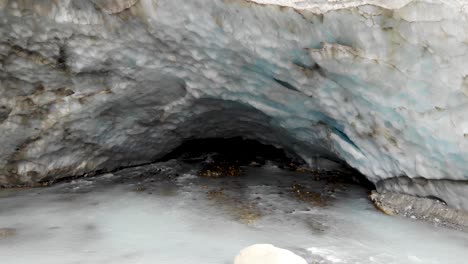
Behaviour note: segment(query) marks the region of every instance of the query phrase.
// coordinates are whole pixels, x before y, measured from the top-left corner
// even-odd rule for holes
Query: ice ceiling
[[[463,180],[468,178],[468,0],[387,1],[379,0],[333,1],[329,0],[291,1],[259,0],[255,3],[243,0],[121,0],[117,1],[95,0],[72,1],[32,0],[15,1],[0,0],[0,169],[0,185],[9,186],[151,162],[165,155],[187,139],[197,138],[241,136],[284,148],[296,153],[309,162],[317,156],[343,160],[360,171],[373,181],[405,175],[414,178]]]

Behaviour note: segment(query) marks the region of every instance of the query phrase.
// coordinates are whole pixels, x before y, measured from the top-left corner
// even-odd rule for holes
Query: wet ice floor
[[[367,190],[355,185],[331,181],[317,181],[308,173],[290,172],[269,167],[259,168],[247,168],[244,176],[211,179],[197,177],[195,165],[186,165],[171,161],[138,168],[127,169],[118,173],[57,184],[52,187],[16,190],[0,190],[0,263],[71,264],[85,263],[218,264],[232,263],[233,258],[242,248],[255,243],[270,243],[280,247],[287,248],[305,257],[311,263],[405,263],[465,263],[468,258],[468,234],[437,227],[413,220],[387,216],[377,212],[367,198]]]

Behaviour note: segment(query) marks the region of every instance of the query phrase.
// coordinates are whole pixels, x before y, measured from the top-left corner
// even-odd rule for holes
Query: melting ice
[[[29,263],[65,264],[72,263],[214,263],[232,263],[234,256],[244,247],[257,243],[269,243],[291,250],[307,259],[311,263],[427,263],[463,263],[467,256],[468,235],[417,221],[387,216],[376,210],[367,198],[367,190],[357,185],[321,179],[315,182],[310,173],[288,171],[266,166],[261,168],[246,167],[244,176],[221,178],[202,178],[197,175],[197,166],[170,161],[142,167],[133,168],[95,178],[87,178],[59,184],[45,188],[6,190],[0,191],[0,254],[2,263],[24,264]]]

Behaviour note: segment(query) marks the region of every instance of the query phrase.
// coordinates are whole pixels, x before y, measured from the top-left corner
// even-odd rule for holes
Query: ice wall
[[[311,161],[317,156],[344,160],[375,182],[402,175],[414,178],[463,180],[468,178],[468,0],[409,0],[395,1],[373,0],[338,1],[324,0],[295,1],[289,0],[260,0],[256,3],[244,0],[150,0],[16,1],[0,0],[0,150],[0,185],[27,184],[44,180],[150,162],[162,156],[188,138],[243,136],[286,148]]]

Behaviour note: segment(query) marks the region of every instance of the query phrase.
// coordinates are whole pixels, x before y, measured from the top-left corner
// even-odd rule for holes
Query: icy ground
[[[468,256],[468,234],[458,232],[407,219],[387,216],[377,211],[367,198],[368,190],[353,184],[341,182],[333,178],[317,180],[317,174],[282,170],[269,166],[259,168],[245,167],[246,175],[237,177],[205,178],[197,176],[198,165],[180,163],[174,161],[133,168],[95,178],[86,178],[58,184],[45,188],[0,190],[0,263],[29,264],[127,263],[176,264],[223,264],[232,263],[234,256],[243,248],[254,243],[271,243],[277,246],[289,249],[307,258],[310,263],[400,263],[404,264],[419,263],[464,263]]]

